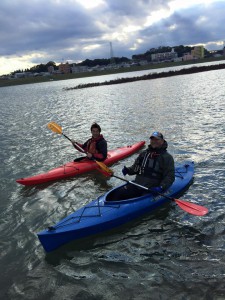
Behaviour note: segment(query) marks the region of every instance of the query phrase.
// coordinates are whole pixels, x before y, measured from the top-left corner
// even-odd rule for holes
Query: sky
[[[171,46],[186,45],[190,46],[203,45],[208,50],[216,50],[223,49],[225,38],[225,0],[0,0],[0,75],[7,74],[17,70],[23,70],[42,63],[46,64],[50,61],[54,61],[57,65],[62,62],[77,63],[87,59],[110,58],[112,52],[115,57],[126,57],[130,58],[134,55],[144,53],[150,49],[162,46]]]

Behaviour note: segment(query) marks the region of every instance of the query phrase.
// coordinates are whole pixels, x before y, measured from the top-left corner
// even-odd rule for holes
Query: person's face
[[[99,130],[97,129],[99,128],[92,128],[91,133],[92,133],[92,137],[94,138],[98,138],[100,134]]]
[[[163,139],[158,139],[154,137],[151,137],[150,140],[150,144],[152,147],[152,148],[156,149],[154,148],[159,148],[163,145],[164,141]]]

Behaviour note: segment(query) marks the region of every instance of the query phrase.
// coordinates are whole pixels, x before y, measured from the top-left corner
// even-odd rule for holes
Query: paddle
[[[62,132],[62,127],[56,123],[55,122],[51,122],[47,124],[47,127],[52,131],[58,134],[61,134],[66,138],[73,144],[72,140]],[[80,148],[82,152],[86,152],[81,148]],[[77,143],[76,146],[78,146]]]
[[[61,126],[54,122],[49,122],[47,126],[50,130],[58,134],[60,134],[64,136],[66,138],[73,144],[75,144],[78,149],[82,152],[86,154],[88,153],[76,143],[72,142],[72,140],[67,136],[63,133],[62,128]],[[108,174],[108,172],[103,171],[105,170],[103,169],[108,167],[103,163],[98,161],[93,158],[93,162],[94,160],[98,165],[100,168],[100,169],[96,167],[96,169],[102,173],[106,176],[110,176]]]
[[[208,213],[208,209],[206,207],[202,206],[192,203],[182,200],[167,196],[167,195],[157,192],[157,194],[175,202],[180,208],[189,213],[198,216],[202,216]],[[150,192],[151,192],[151,189],[133,182],[120,177],[113,174],[113,171],[110,169],[105,165],[103,167],[101,166],[103,168],[104,172],[108,173],[108,176],[111,176],[117,178],[133,185],[137,186]]]

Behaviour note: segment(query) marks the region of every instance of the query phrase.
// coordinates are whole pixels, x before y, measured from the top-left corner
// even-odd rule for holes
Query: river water
[[[104,81],[119,77],[123,74],[18,86],[0,88],[1,117],[0,124],[1,165],[0,174],[0,230],[1,234],[0,247],[0,299],[89,299],[144,299],[220,300],[225,298],[225,189],[224,185],[225,167],[225,91],[224,86],[225,70],[220,70],[153,80],[67,91],[63,88],[73,87],[81,83]],[[169,152],[173,155],[176,162],[192,159],[195,163],[195,173],[194,182],[181,198],[209,208],[209,213],[203,217],[198,217],[188,214],[172,203],[117,230],[81,241],[77,241],[52,253],[46,254],[39,242],[36,233],[59,220],[98,196],[121,183],[120,179],[112,178],[108,179],[95,171],[72,179],[60,181],[34,187],[24,187],[16,183],[15,179],[44,172],[80,156],[67,140],[60,135],[55,135],[47,129],[46,124],[51,121],[55,121],[61,125],[65,134],[81,142],[90,136],[90,125],[95,121],[99,123],[111,149],[143,140],[148,144],[148,138],[152,131],[157,130],[162,131],[169,144]],[[121,177],[121,167],[132,164],[138,153],[112,166],[114,173]],[[142,75],[138,72],[123,76],[138,76]]]

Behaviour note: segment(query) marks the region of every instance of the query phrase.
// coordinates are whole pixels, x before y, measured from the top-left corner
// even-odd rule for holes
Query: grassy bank
[[[149,70],[149,72],[150,72],[155,69],[165,68],[169,67],[187,65],[192,64],[196,64],[208,62],[220,61],[225,60],[225,57],[221,58],[215,58],[196,60],[192,61],[178,62],[174,62],[162,63],[153,65],[139,66],[135,66],[128,68],[123,68],[115,70],[106,70],[102,71],[88,72],[72,74],[64,74],[47,76],[45,77],[41,76],[28,78],[6,79],[0,79],[0,87],[17,85],[28,84],[53,81],[73,79],[88,77],[99,76],[104,75],[117,74],[127,72],[133,72],[145,70]]]

